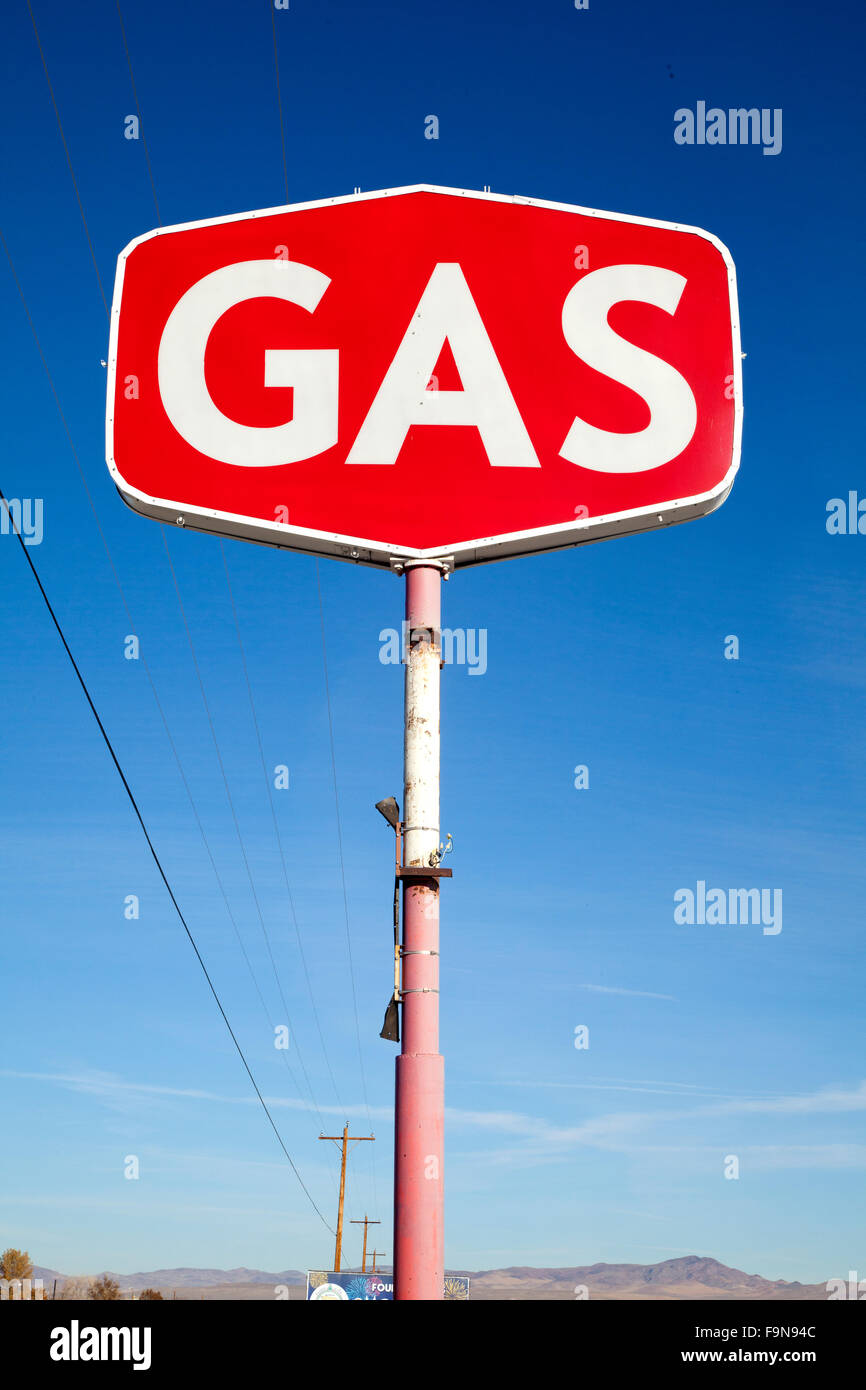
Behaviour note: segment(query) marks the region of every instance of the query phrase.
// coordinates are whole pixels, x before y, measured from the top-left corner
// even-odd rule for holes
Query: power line
[[[272,25],[273,48],[276,80],[276,88],[280,133],[286,200],[287,205],[289,201],[289,186],[285,135],[278,56],[275,14],[275,8],[272,0],[268,0]]]
[[[181,599],[178,583],[168,548],[166,534],[163,526],[162,531],[164,544],[184,625],[186,631],[207,716],[230,807],[257,911],[270,958],[279,993],[292,1031],[295,1035],[299,1061],[305,1078],[312,1102],[321,1122],[322,1117],[312,1089],[300,1049],[297,1045],[297,1034],[291,1024],[288,1009],[262,916],[251,871],[236,815],[225,770],[223,764],[213,723],[211,719],[203,681],[199,670],[191,635]],[[126,36],[126,32],[119,0],[116,0],[116,7],[130,79],[132,90],[138,116],[140,132],[144,149],[148,175],[158,223],[162,227],[162,219],[157,195],[148,146],[137,88],[135,81],[130,51]],[[322,1036],[305,960],[296,918],[295,923],[300,951],[316,1022],[324,1052],[324,1040]],[[282,850],[282,845],[277,831],[283,870],[293,917],[295,916],[295,910],[289,886],[285,860]],[[242,645],[241,651],[250,699],[252,706],[252,695]],[[291,1067],[284,1051],[284,1060],[293,1080],[297,1086]],[[229,908],[229,914],[243,951],[240,935]],[[235,611],[235,621],[240,643],[240,631],[238,625],[237,615]],[[262,1003],[272,1027],[272,1021],[262,998]],[[326,1062],[330,1073],[330,1063],[325,1052]],[[340,1105],[339,1096],[334,1083],[335,1094]],[[253,717],[255,723],[255,710],[253,705]],[[259,739],[260,754],[261,752],[261,740]],[[258,737],[258,727],[256,723],[256,732]],[[256,980],[250,964],[250,970]],[[232,605],[234,611],[234,602],[232,598]],[[228,910],[228,902],[226,898],[226,905]],[[226,576],[228,580],[228,573],[226,569]],[[274,806],[271,804],[272,814]],[[229,591],[231,596],[230,584]],[[261,990],[259,994],[261,999]],[[333,1073],[331,1077],[333,1082]]]
[[[100,275],[93,245],[72,163],[68,146],[47,65],[39,33],[30,0],[26,1],[53,107],[77,201],[100,292],[107,317],[109,316],[108,304]]]
[[[258,747],[282,868],[291,915],[297,938],[298,946],[323,1055],[339,1108],[343,1108],[331,1065],[310,979],[292,892],[290,886],[284,849],[275,807],[272,787],[265,760],[262,740],[242,637],[239,617],[231,583],[223,539],[219,538],[225,576],[248,694]]]
[[[28,9],[42,64],[49,92],[66,158],[83,226],[90,251],[100,293],[107,317],[110,317],[108,305],[99,271],[92,240],[83,205],[73,167],[70,153],[63,126],[62,121],[50,77],[38,28],[30,1],[31,0],[27,0]],[[93,510],[107,554],[119,588],[120,588],[120,581],[103,532],[91,498],[79,463],[69,433],[56,391],[55,390],[43,355],[39,347],[45,369],[48,374],[54,396],[64,424],[69,441],[73,451],[82,481],[88,494],[88,499]],[[282,106],[280,84],[278,59],[277,52],[275,21],[273,27],[274,57],[277,82],[278,108],[279,106],[280,120],[281,140],[283,155],[284,176],[287,199],[288,202],[288,180],[284,129],[282,115]],[[351,956],[351,943],[349,938],[349,959],[353,998],[354,1012],[361,1070],[362,1087],[364,1096],[365,1103],[369,1119],[369,1104],[367,1099],[366,1082],[363,1066],[363,1060],[361,1055],[360,1032],[358,1018],[353,966]],[[143,125],[141,114],[141,110],[134,78],[130,53],[125,31],[122,14],[119,3],[116,1],[116,5],[121,31],[133,92],[133,96],[135,101],[138,114],[140,129]],[[285,1001],[277,973],[275,964],[261,914],[255,889],[243,845],[241,839],[241,846],[250,879],[251,886],[263,932],[268,949],[280,993],[285,1007]],[[148,147],[147,148],[146,138],[142,128],[141,132],[143,141],[145,148],[146,160],[151,187],[151,191],[153,196],[159,222],[162,226],[160,211],[154,183]],[[157,700],[157,704],[170,741],[182,776],[190,798],[192,800],[191,794],[172,739],[169,732],[167,723],[156,693],[155,687],[148,671],[149,677],[152,689]],[[299,1058],[310,1093],[311,1101],[318,1112],[318,1110],[302,1058],[299,1050]],[[343,870],[343,882],[344,904],[346,911],[346,917],[347,939],[349,930],[348,915],[348,907],[346,895],[345,878],[344,868]],[[336,768],[333,759],[333,738],[331,729],[331,740],[332,766],[334,781],[335,799],[337,795]],[[338,834],[341,864],[342,869],[342,839],[341,828],[339,822],[339,804],[337,800],[338,822]],[[33,326],[32,319],[27,309],[26,302],[19,286],[19,292],[24,303],[28,318],[30,320],[31,328],[37,341],[37,346],[39,346]],[[184,622],[187,629],[187,633],[192,648],[192,641],[181,602],[181,610]],[[199,674],[199,680],[205,705],[207,707],[203,684]],[[226,897],[218,874],[217,875],[217,880],[220,886],[228,908],[228,901]],[[240,941],[240,937],[230,909],[229,910],[229,915]],[[202,835],[205,836],[197,810],[195,813]],[[226,789],[234,816],[234,811],[227,782],[226,780]],[[173,575],[179,603],[180,603],[180,594],[177,585],[176,577]],[[216,867],[205,839],[206,847],[216,872]],[[129,610],[121,587],[121,594],[128,613]],[[168,555],[167,543],[163,531],[163,539],[167,555]],[[373,1177],[374,1191],[375,1189],[375,1159],[374,1162]],[[240,839],[240,831],[235,817],[236,828]],[[330,706],[329,701],[329,726],[331,725]],[[211,722],[211,731],[215,740],[215,734]],[[247,962],[252,974],[252,970],[247,956]],[[10,261],[11,266],[11,259],[7,250],[6,254]],[[323,652],[324,650],[324,627],[323,629]],[[258,986],[253,975],[254,982],[258,991]],[[193,659],[195,663],[195,654],[193,648]],[[321,591],[320,593],[320,612],[321,610]],[[217,753],[219,759],[219,750],[217,744]],[[317,563],[317,578],[318,576],[318,560]],[[170,554],[169,556],[169,564],[171,565]],[[327,683],[327,671],[326,673],[326,685]],[[288,1016],[288,1010],[286,1006],[286,1012]],[[193,802],[193,808],[195,812],[194,802]],[[261,993],[259,989],[259,994],[261,999]],[[130,622],[132,620],[130,614]],[[245,957],[247,953],[244,951]],[[243,945],[241,941],[242,948],[243,950]],[[223,775],[225,779],[224,771]]]
[[[116,0],[116,7],[130,78],[139,124],[139,134],[143,145],[147,169],[153,198],[156,210],[158,223],[162,225],[161,217],[150,160],[149,150],[137,92],[123,18],[119,2]]]
[[[315,563],[319,607],[329,740],[340,868],[347,949],[362,1091],[368,1122],[372,1127],[363,1059],[352,950],[349,911],[343,847],[341,810],[339,798],[327,656],[324,611],[319,562],[317,557]],[[375,1204],[378,1209],[375,1169],[375,1158],[371,1161]]]
[[[0,504],[5,510],[40,593],[101,734],[145,838],[148,848],[174,908],[193,950],[234,1045],[281,1148],[309,1201],[327,1229],[334,1234],[306,1186],[287,1149],[231,1025],[189,926],[180,907],[125,774],[53,608],[2,489],[0,489]]]
[[[108,306],[101,279],[83,204],[76,179],[59,109],[54,93],[36,21],[29,0],[27,0],[31,20],[42,64],[52,103],[59,132],[65,153],[70,174],[81,218],[91,255],[100,292],[107,317],[109,314]],[[255,987],[271,1027],[273,1026],[252,966],[246,951],[236,922],[230,908],[223,884],[217,871],[215,862],[205,835],[202,823],[195,804],[173,740],[171,736],[165,716],[159,701],[154,683],[148,667],[145,663],[149,681],[164,725],[188,795],[207,851],[213,867],[228,913],[231,922],[252,978]],[[86,491],[108,558],[125,607],[131,623],[132,619],[129,609],[109,547],[97,515],[96,510],[73,445],[71,438],[50,373],[47,366],[29,310],[19,282],[15,273],[10,254],[4,243],[4,248],[16,281],[16,285],[27,315],[33,335],[40,353],[45,370],[52,388],[56,403],[60,412],[69,443],[72,448],[78,470]],[[139,121],[140,131],[145,150],[146,161],[151,188],[158,219],[161,225],[161,216],[153,176],[149,152],[141,115],[141,109],[134,77],[130,52],[127,40],[122,14],[118,0],[116,0],[116,6],[131,83]],[[320,1122],[323,1120],[306,1072],[300,1050],[298,1049],[299,1060],[305,1077],[313,1106],[319,1116]],[[288,1017],[288,1010],[279,979],[276,972],[276,966],[271,952],[271,960],[281,997]],[[283,1060],[297,1089],[297,1082],[284,1051]],[[259,909],[259,917],[268,948],[270,954],[270,946]],[[250,880],[257,908],[258,904],[251,875]],[[246,855],[242,845],[242,849],[246,863]],[[204,700],[204,688],[202,684],[202,695]],[[247,862],[247,872],[250,873],[249,866]],[[175,578],[175,588],[177,591],[177,582]],[[231,798],[229,794],[229,800],[231,806]],[[217,752],[219,757],[219,750],[217,746]],[[226,789],[228,794],[228,787],[226,783]],[[290,1027],[292,1021],[289,1019]],[[211,731],[213,735],[213,725]],[[185,614],[184,623],[186,624]],[[201,685],[201,676],[199,680]],[[168,553],[166,545],[166,553]],[[206,709],[207,704],[205,699]]]
[[[47,380],[58,412],[65,435],[131,629],[134,633],[138,630],[106,536],[83,470],[51,372],[8,246],[0,228],[0,240]],[[236,921],[195,801],[182,761],[168,723],[145,652],[141,650],[140,658],[171,750],[230,921],[267,1021],[272,1032],[274,1026]],[[300,1087],[285,1052],[281,1049],[282,1057],[299,1097],[303,1099]],[[321,1123],[323,1116],[313,1101]]]
[[[185,610],[174,565],[169,550],[165,528],[161,526],[162,539],[201,695],[225,791],[259,922],[279,994],[292,1035],[295,1039],[298,1058],[314,1107],[321,1118],[300,1048],[297,1044],[297,1033],[292,1023],[269,938],[232,795],[201,673],[191,632]]]
[[[349,969],[362,1091],[368,1122],[371,1122],[361,1040],[352,950],[347,891],[342,838],[342,827],[339,801],[327,659],[327,648],[319,560],[315,558],[315,567],[320,617],[325,689],[327,706],[331,765],[334,794],[339,855]],[[274,64],[281,143],[286,204],[290,201],[280,77],[274,8],[271,2],[270,7],[271,12]],[[374,1150],[371,1165],[374,1204],[378,1209],[375,1156]]]
[[[298,944],[323,1053],[338,1103],[340,1099],[325,1045],[305,958],[290,887],[284,853],[271,793],[236,609],[223,547],[223,560],[263,770],[268,787],[269,799],[290,906],[298,939]],[[216,751],[252,892],[280,995],[288,1017],[288,1011],[264,923],[233,803],[195,652],[165,534],[163,527],[163,540]],[[369,1121],[370,1117],[362,1055],[349,925],[339,806],[337,798],[338,836],[355,1022],[364,1099]],[[115,1],[145,153],[152,193],[158,221],[162,225],[161,216],[143,124],[140,105],[119,0]],[[274,10],[271,4],[272,33],[284,179],[287,203],[289,195],[286,147]],[[323,624],[322,633],[326,689],[328,704],[332,767],[336,800],[337,792],[330,699],[327,683],[327,659]],[[314,1105],[318,1110],[299,1048],[299,1059]],[[321,609],[321,590],[319,586],[320,613]],[[373,1181],[375,1195],[375,1169]],[[316,564],[318,580],[318,559]]]
[[[275,1031],[273,1022],[238,926],[179,753],[168,722],[145,652],[141,649],[139,658],[143,667],[176,765],[229,919],[271,1034]],[[99,535],[132,633],[139,630],[134,618],[80,461],[51,372],[8,246],[0,228],[0,240],[47,380]],[[306,1102],[285,1050],[280,1049],[281,1057],[299,1098]],[[313,1105],[323,1126],[323,1117],[313,1097]]]

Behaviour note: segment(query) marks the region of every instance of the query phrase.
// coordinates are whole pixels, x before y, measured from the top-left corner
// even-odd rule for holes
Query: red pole
[[[394,1224],[394,1300],[442,1301],[444,1296],[443,1156],[444,1107],[444,1060],[439,1053],[439,880],[422,876],[403,879],[402,1020],[401,1052],[396,1061]],[[403,836],[403,866],[434,867],[439,859],[439,723],[441,566],[440,562],[406,562],[406,637]]]

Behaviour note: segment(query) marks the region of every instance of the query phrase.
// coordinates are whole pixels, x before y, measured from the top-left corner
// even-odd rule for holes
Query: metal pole
[[[396,1060],[394,1226],[394,1300],[442,1301],[444,1294],[443,1159],[444,1100],[444,1061],[439,1052],[439,880],[421,875],[403,878],[402,1019],[401,1053]],[[434,867],[438,864],[439,829],[440,730],[439,725],[441,576],[443,565],[435,561],[405,562],[406,581],[403,866]]]

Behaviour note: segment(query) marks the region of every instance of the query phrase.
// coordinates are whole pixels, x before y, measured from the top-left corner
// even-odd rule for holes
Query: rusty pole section
[[[406,582],[403,858],[402,1031],[401,1053],[396,1060],[394,1217],[394,1300],[442,1301],[444,1294],[443,1170],[444,1061],[439,1052],[439,878],[422,874],[425,866],[435,870],[439,860],[441,577],[444,566],[436,561],[406,561]]]

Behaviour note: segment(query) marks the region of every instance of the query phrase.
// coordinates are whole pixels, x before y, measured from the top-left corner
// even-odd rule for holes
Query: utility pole
[[[341,1136],[319,1136],[320,1140],[328,1140],[342,1144],[341,1166],[335,1255],[334,1272],[340,1272],[341,1260],[343,1219],[347,1155],[349,1142],[374,1141],[375,1136],[349,1136],[347,1122]]]
[[[376,1259],[378,1255],[383,1255],[387,1252],[379,1252],[374,1250],[371,1257],[372,1259],[372,1268],[371,1273],[375,1274],[377,1272],[376,1267]]]
[[[394,565],[406,578],[406,629],[404,721],[404,802],[402,834],[403,941],[400,953],[403,967],[401,1051],[396,1060],[395,1109],[394,1250],[394,1300],[442,1301],[444,1296],[443,1157],[444,1105],[444,1059],[439,1053],[439,878],[451,873],[441,869],[439,818],[440,736],[441,579],[453,566],[446,560],[406,560]]]
[[[362,1263],[362,1273],[366,1272],[367,1233],[369,1224],[381,1224],[381,1221],[370,1221],[365,1213],[364,1221],[356,1220],[351,1221],[350,1224],[363,1224],[364,1228]]]

